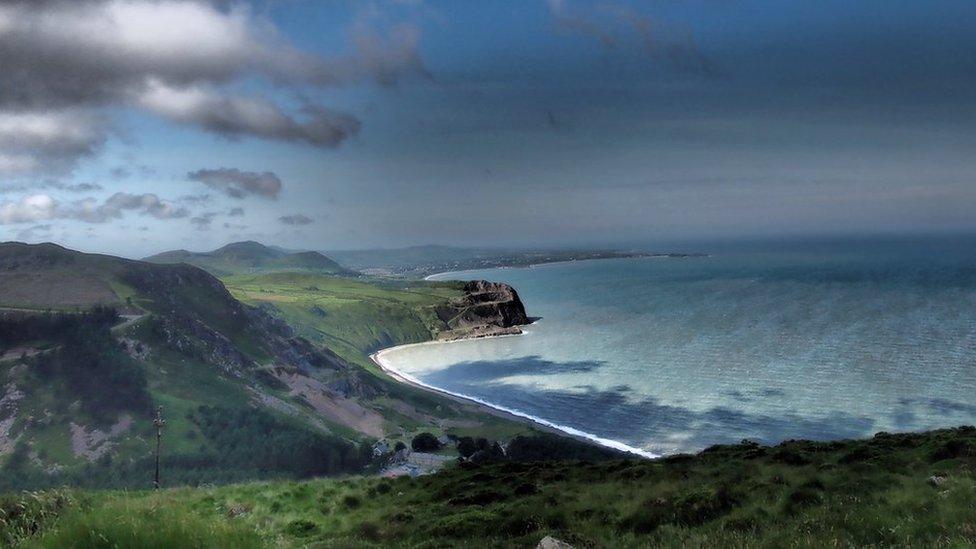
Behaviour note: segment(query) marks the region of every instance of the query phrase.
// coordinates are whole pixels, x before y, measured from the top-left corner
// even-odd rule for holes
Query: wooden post
[[[157,444],[155,458],[155,466],[154,489],[158,490],[160,486],[160,454],[162,429],[165,424],[165,421],[162,416],[162,406],[157,406],[156,416],[152,423],[156,426]]]

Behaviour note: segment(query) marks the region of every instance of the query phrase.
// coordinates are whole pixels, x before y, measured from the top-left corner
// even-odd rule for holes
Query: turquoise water
[[[866,436],[878,431],[905,431],[976,423],[976,246],[973,241],[923,241],[912,243],[880,242],[783,246],[775,249],[727,251],[703,258],[611,260],[450,274],[444,278],[482,278],[510,283],[518,289],[530,315],[543,317],[522,336],[405,347],[384,354],[387,365],[428,384],[656,454],[690,451],[746,438],[769,443],[795,438],[830,439]]]

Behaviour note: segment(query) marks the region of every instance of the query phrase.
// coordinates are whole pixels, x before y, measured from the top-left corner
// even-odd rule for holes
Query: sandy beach
[[[393,351],[404,348],[425,345],[446,345],[454,342],[448,341],[430,341],[386,348],[370,355],[371,360],[385,373],[396,381],[429,391],[462,403],[478,405],[493,415],[512,420],[530,423],[537,428],[616,450],[650,459],[661,457],[656,454],[613,440],[600,437],[568,426],[557,424],[521,411],[497,405],[474,396],[454,392],[438,387],[430,385],[411,375],[394,368],[387,357]],[[507,334],[492,337],[518,337],[525,334]]]

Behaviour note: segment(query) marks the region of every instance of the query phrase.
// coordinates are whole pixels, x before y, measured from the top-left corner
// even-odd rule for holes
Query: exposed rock
[[[89,430],[83,426],[74,423],[70,423],[72,450],[75,456],[84,458],[90,461],[94,461],[106,454],[115,446],[112,440],[129,431],[133,424],[133,417],[125,413],[107,432],[96,429]]]
[[[539,543],[536,547],[536,549],[574,549],[573,546],[558,539],[551,536],[545,536]]]
[[[290,396],[297,399],[312,408],[322,417],[339,424],[349,427],[367,435],[378,438],[384,436],[385,432],[384,426],[386,422],[381,414],[362,405],[355,399],[346,398],[334,391],[325,383],[315,378],[303,374],[299,371],[291,369],[280,368],[275,371],[277,377],[288,386]]]
[[[17,402],[23,399],[25,395],[13,383],[9,383],[5,388],[3,395],[0,399],[0,457],[12,452],[16,444],[20,437],[11,435],[11,430],[17,419],[18,407]]]
[[[144,343],[135,339],[122,337],[118,340],[124,345],[126,353],[133,359],[145,361],[147,360],[150,354],[150,348]]]
[[[463,286],[464,296],[454,301],[448,306],[438,310],[438,315],[447,325],[449,330],[439,335],[439,339],[444,340],[518,334],[522,332],[518,327],[529,323],[523,304],[514,288],[506,284],[481,280],[468,282]]]
[[[936,487],[942,487],[948,479],[944,476],[934,475],[928,478],[928,482],[931,486]]]

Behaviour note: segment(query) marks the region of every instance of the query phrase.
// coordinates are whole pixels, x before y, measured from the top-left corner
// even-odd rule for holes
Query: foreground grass
[[[247,484],[205,489],[176,489],[157,493],[73,492],[18,537],[8,535],[27,547],[380,546],[435,547],[453,546],[532,547],[545,535],[553,535],[580,547],[713,546],[823,547],[828,546],[967,546],[976,543],[976,428],[963,428],[912,435],[879,435],[869,440],[831,443],[790,442],[771,448],[748,444],[713,448],[696,456],[679,456],[657,461],[614,461],[599,463],[503,463],[474,467],[459,466],[430,477],[390,479],[367,478]]]

